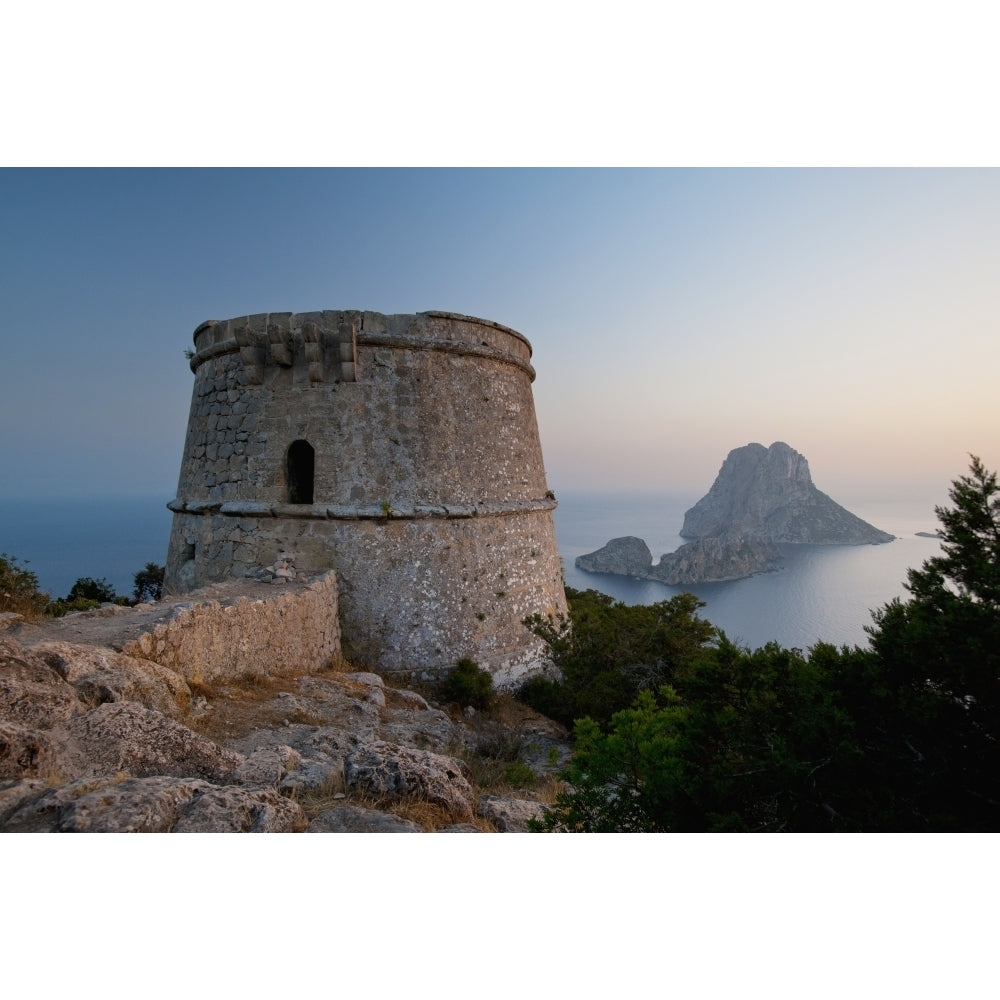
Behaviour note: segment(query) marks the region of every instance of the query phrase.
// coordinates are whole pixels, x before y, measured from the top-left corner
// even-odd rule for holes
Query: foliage
[[[134,590],[133,595],[135,603],[142,603],[148,601],[157,601],[162,598],[165,567],[149,561],[143,569],[134,575]]]
[[[89,611],[97,608],[103,603],[128,604],[127,598],[115,594],[114,587],[105,578],[97,579],[90,577],[77,578],[66,597],[52,602],[46,607],[46,614],[53,617],[61,617],[71,613]]]
[[[82,577],[77,579],[64,599],[51,600],[48,594],[39,591],[37,576],[15,557],[2,553],[0,557],[0,612],[15,612],[30,619],[44,616],[61,617],[69,613],[91,610],[103,603],[129,604],[128,597],[117,595],[112,584],[105,578]],[[135,575],[135,602],[142,600],[158,600],[162,595],[164,568],[154,563],[147,563],[144,569]]]
[[[1000,494],[996,473],[987,472],[979,457],[971,456],[970,475],[959,477],[948,491],[955,508],[936,507],[935,512],[942,525],[941,531],[943,555],[928,560],[920,571],[910,570],[908,588],[918,599],[930,596],[940,590],[943,578],[952,581],[960,597],[994,610],[1000,609]]]
[[[614,714],[608,734],[592,719],[582,719],[575,725],[575,752],[562,776],[572,787],[558,796],[542,821],[529,824],[530,829],[580,832],[653,832],[673,829],[672,805],[684,794],[685,770],[682,755],[678,753],[688,713],[672,689],[665,685],[659,694],[666,704],[659,706],[650,691],[641,692],[633,707]]]
[[[534,708],[570,726],[575,719],[587,716],[605,724],[615,713],[629,706],[642,690],[656,692],[703,658],[719,634],[714,626],[696,615],[704,603],[688,592],[651,605],[626,605],[592,589],[582,592],[566,588],[571,618],[544,619],[536,614],[525,622],[547,644],[552,661],[561,673],[561,680],[533,679],[522,688],[519,697]]]
[[[83,577],[76,580],[64,601],[70,604],[80,601],[103,603],[113,603],[117,597],[114,587],[104,578],[97,579],[90,577]]]
[[[909,570],[906,587],[912,597],[907,601],[896,600],[873,613],[873,624],[866,629],[882,669],[883,684],[889,695],[882,727],[904,751],[899,755],[908,761],[905,788],[934,828],[995,829],[1000,808],[1000,494],[995,473],[987,472],[979,458],[971,456],[970,474],[956,479],[948,493],[954,506],[935,508],[941,525],[942,555],[927,560],[919,570]]]
[[[27,563],[5,553],[0,553],[0,611],[18,614],[30,619],[42,616],[49,601],[48,593],[39,592],[37,575],[26,568]]]
[[[493,686],[492,675],[486,670],[480,667],[470,659],[464,658],[459,660],[456,666],[448,675],[443,685],[443,694],[446,699],[464,705],[468,705],[481,710],[489,707],[493,698]]]
[[[850,722],[839,709],[818,662],[855,656],[852,651],[819,645],[809,657],[773,643],[753,652],[738,648],[723,638],[711,657],[703,657],[677,685],[640,693],[632,707],[615,714],[604,729],[591,719],[579,720],[575,727],[575,752],[563,777],[571,787],[558,798],[545,823],[546,828],[595,831],[822,830],[852,827],[842,815],[844,789],[851,788],[851,770],[856,755]]]
[[[537,776],[532,768],[523,761],[517,760],[506,765],[503,770],[502,779],[505,784],[518,788],[527,788],[534,787],[537,783]]]

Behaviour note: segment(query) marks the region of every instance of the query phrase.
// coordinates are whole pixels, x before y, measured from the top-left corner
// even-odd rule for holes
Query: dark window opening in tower
[[[306,440],[296,440],[290,445],[287,453],[286,466],[287,502],[293,504],[313,504],[315,451]]]

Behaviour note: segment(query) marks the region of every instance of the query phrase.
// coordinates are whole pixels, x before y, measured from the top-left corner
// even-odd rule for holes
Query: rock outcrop
[[[244,663],[234,657],[233,673],[211,685],[185,677],[191,667],[178,659],[177,670],[123,651],[122,635],[96,613],[43,624],[13,623],[0,632],[0,831],[217,832],[415,832],[438,827],[456,831],[517,829],[517,817],[483,812],[467,759],[479,759],[484,727],[501,722],[448,714],[415,692],[392,688],[376,673],[349,670],[340,659],[324,667],[310,661],[296,677],[285,660]],[[536,776],[555,772],[569,751],[567,733],[525,708],[526,718],[513,723],[520,746],[537,748],[547,764],[525,749],[519,758]],[[231,635],[225,602],[208,602],[197,617],[205,649],[214,618],[221,620],[220,636]],[[131,616],[151,630],[159,627],[146,611]],[[120,616],[133,650],[143,645],[132,641],[130,616]],[[225,658],[222,644],[213,654],[220,665]],[[416,810],[414,819],[392,811]],[[292,613],[285,594],[279,606]]]
[[[683,545],[673,552],[662,555],[658,564],[650,568],[647,576],[673,586],[737,580],[759,573],[779,569],[782,564],[780,552],[768,538],[745,535],[700,539]]]
[[[478,815],[488,819],[502,832],[526,832],[530,820],[541,820],[545,810],[541,803],[527,800],[507,798],[491,795],[485,795],[481,797],[477,811]]]
[[[629,576],[642,579],[648,577],[653,558],[646,541],[634,536],[624,536],[610,540],[605,546],[595,552],[577,557],[576,564],[577,568],[590,572]]]
[[[775,543],[833,545],[877,544],[892,541],[895,536],[879,530],[848,511],[816,488],[812,481],[807,460],[784,442],[775,442],[768,448],[755,443],[730,451],[708,494],[686,512],[680,536],[692,539],[744,536],[764,537]]]
[[[598,551],[577,557],[575,564],[580,570],[658,580],[673,586],[729,581],[780,568],[783,562],[776,544],[850,545],[886,543],[895,537],[876,528],[834,502],[814,486],[805,457],[781,441],[767,448],[754,443],[730,452],[708,494],[686,512],[680,536],[694,540],[661,557],[655,566],[645,541],[632,536],[613,539]]]

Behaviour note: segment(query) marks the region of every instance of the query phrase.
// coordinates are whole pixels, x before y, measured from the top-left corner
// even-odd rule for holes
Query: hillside
[[[154,655],[193,643],[224,635],[230,618],[244,626],[249,615],[265,620],[272,607],[293,620],[297,606],[311,613],[317,582],[297,588],[240,584],[132,609],[112,608],[30,624],[8,614],[0,623],[0,831],[231,832],[466,832],[522,830],[556,789],[555,774],[569,753],[563,728],[502,695],[488,711],[434,703],[434,694],[391,687],[379,676],[329,656],[322,662],[280,663],[259,655],[259,647],[224,649],[209,676],[189,659],[170,666],[135,654],[140,645]]]

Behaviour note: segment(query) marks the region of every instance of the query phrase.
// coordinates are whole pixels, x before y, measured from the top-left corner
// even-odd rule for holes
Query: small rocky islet
[[[653,556],[644,540],[633,536],[614,538],[597,551],[576,557],[575,566],[583,571],[654,580],[673,586],[730,581],[777,569],[783,566],[778,544],[845,545],[882,544],[894,540],[894,536],[876,528],[839,505],[814,485],[806,458],[782,441],[767,448],[756,442],[730,451],[708,493],[686,512],[680,536],[692,540],[653,564]]]

